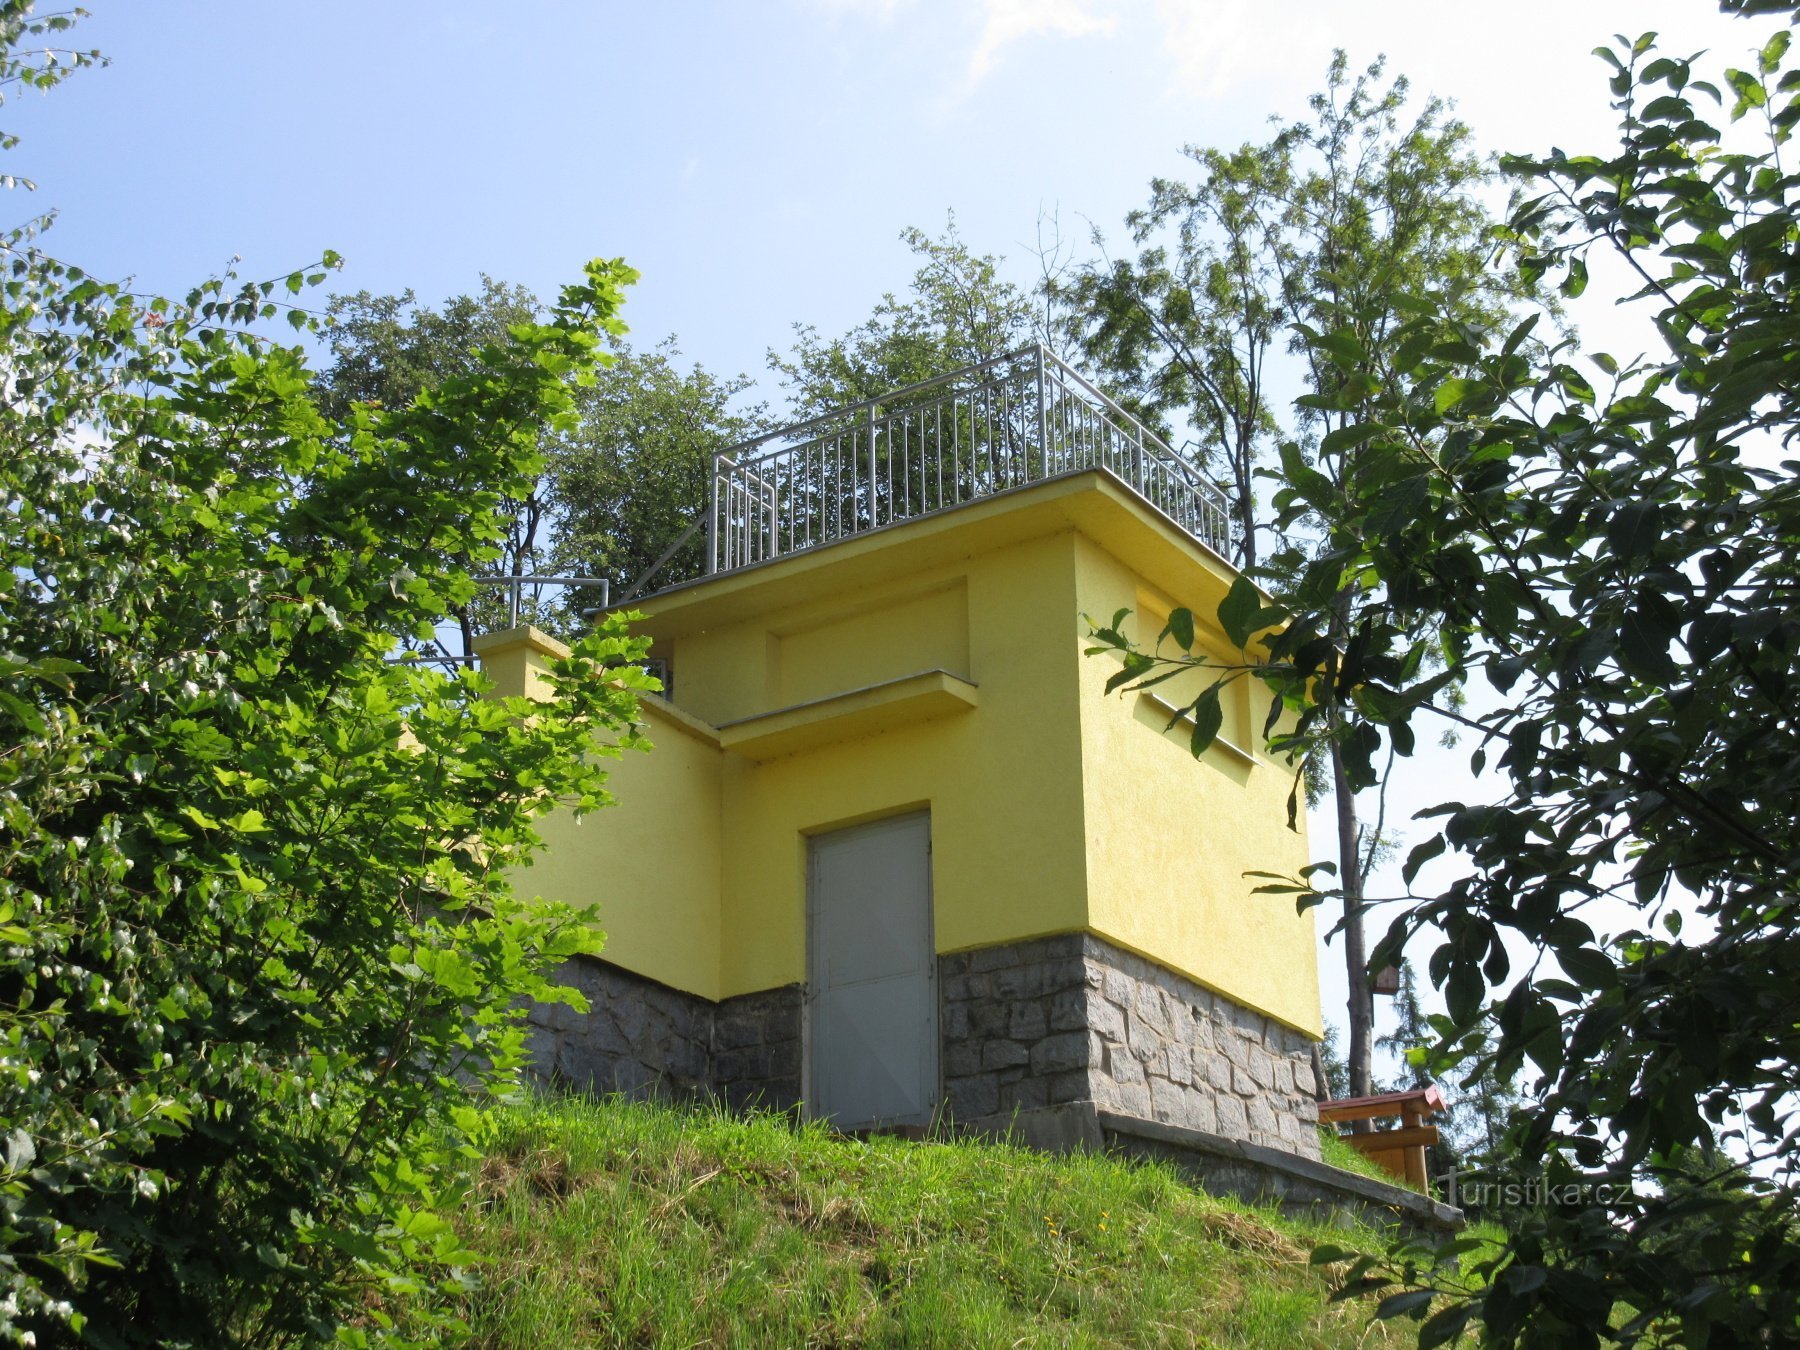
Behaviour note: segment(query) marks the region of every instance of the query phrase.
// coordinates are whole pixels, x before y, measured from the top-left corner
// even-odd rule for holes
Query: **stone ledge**
[[[1263,1145],[1102,1110],[1095,1111],[1095,1126],[1109,1151],[1164,1159],[1204,1178],[1228,1181],[1231,1170],[1261,1174],[1262,1183],[1255,1194],[1244,1194],[1239,1185],[1228,1185],[1231,1192],[1245,1199],[1278,1201],[1284,1209],[1324,1205],[1340,1212],[1351,1210],[1366,1221],[1450,1233],[1463,1228],[1463,1212],[1418,1192]]]
[[[1272,1203],[1290,1215],[1343,1223],[1356,1222],[1435,1235],[1458,1231],[1463,1225],[1462,1212],[1425,1195],[1267,1146],[1109,1111],[1088,1100],[955,1122],[957,1134],[1004,1140],[1050,1153],[1105,1152],[1170,1163],[1208,1194],[1232,1196],[1253,1203]]]

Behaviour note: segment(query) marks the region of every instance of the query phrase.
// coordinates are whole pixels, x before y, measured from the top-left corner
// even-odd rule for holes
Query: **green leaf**
[[[1167,630],[1184,651],[1192,651],[1195,639],[1194,615],[1188,608],[1175,608],[1170,613]]]
[[[1320,451],[1327,455],[1339,454],[1357,447],[1381,434],[1385,429],[1379,423],[1363,422],[1338,428],[1326,434],[1320,442]]]
[[[1452,1343],[1465,1331],[1475,1312],[1473,1303],[1459,1302],[1440,1309],[1427,1318],[1419,1332],[1418,1343],[1422,1350],[1433,1350],[1437,1347]]]
[[[1434,835],[1411,850],[1402,869],[1403,882],[1410,887],[1422,867],[1445,851],[1446,843],[1442,835]]]
[[[1730,114],[1734,123],[1751,110],[1765,106],[1767,99],[1767,93],[1757,75],[1751,72],[1729,68],[1726,72],[1726,82],[1737,96]]]
[[[1367,529],[1371,536],[1378,538],[1402,533],[1417,522],[1429,499],[1430,483],[1428,475],[1416,474],[1386,485],[1382,490],[1375,506],[1369,513]]]
[[[1405,1291],[1386,1296],[1378,1304],[1375,1313],[1377,1319],[1384,1320],[1403,1315],[1420,1316],[1436,1296],[1435,1291],[1427,1289]]]
[[[1445,987],[1446,1004],[1451,1017],[1459,1026],[1472,1026],[1477,1020],[1485,993],[1485,987],[1477,967],[1471,963],[1462,962],[1453,966]]]
[[[1625,502],[1607,520],[1606,533],[1609,544],[1616,555],[1627,560],[1645,559],[1653,556],[1662,534],[1662,511],[1654,501]]]
[[[1148,655],[1135,651],[1129,651],[1125,654],[1121,669],[1110,676],[1105,683],[1104,692],[1110,694],[1122,686],[1130,683],[1147,674],[1154,666],[1154,662]]]
[[[1559,947],[1555,952],[1556,960],[1572,980],[1589,989],[1607,989],[1616,978],[1617,971],[1613,961],[1603,952],[1590,947],[1577,946],[1565,948]]]
[[[1778,28],[1765,44],[1759,54],[1759,68],[1762,74],[1769,75],[1776,73],[1789,48],[1791,37],[1790,29]]]
[[[1241,649],[1248,647],[1259,620],[1264,612],[1260,595],[1253,583],[1240,574],[1234,578],[1227,594],[1218,607],[1217,616],[1221,626],[1234,647]]]
[[[1544,1287],[1547,1281],[1548,1273],[1545,1268],[1535,1265],[1514,1265],[1508,1267],[1501,1275],[1510,1293],[1517,1295],[1524,1295],[1532,1293]]]
[[[1728,612],[1712,610],[1698,616],[1689,625],[1685,642],[1690,658],[1696,662],[1707,662],[1721,654],[1731,643],[1734,627],[1734,617]]]
[[[1642,679],[1666,686],[1676,684],[1682,674],[1670,655],[1670,645],[1678,635],[1661,606],[1639,603],[1627,611],[1621,624],[1619,636],[1619,658],[1622,665]]]
[[[1521,1035],[1525,1052],[1544,1073],[1554,1076],[1561,1069],[1564,1055],[1564,1043],[1561,1032],[1561,1019],[1554,1005],[1549,999],[1533,996],[1526,1003]]]
[[[7,1170],[14,1173],[22,1172],[30,1166],[37,1156],[37,1148],[30,1134],[22,1128],[16,1126],[4,1136],[4,1142],[0,1146]]]
[[[1439,385],[1434,396],[1434,406],[1440,416],[1448,414],[1468,399],[1482,390],[1481,381],[1468,378],[1457,377],[1446,380]]]
[[[1692,105],[1687,99],[1674,95],[1665,95],[1652,100],[1646,104],[1639,115],[1646,121],[1661,121],[1684,122],[1692,116]]]
[[[1193,704],[1194,727],[1190,739],[1190,748],[1193,755],[1197,757],[1210,747],[1220,732],[1223,720],[1223,713],[1220,701],[1220,686],[1214,685],[1205,691]]]

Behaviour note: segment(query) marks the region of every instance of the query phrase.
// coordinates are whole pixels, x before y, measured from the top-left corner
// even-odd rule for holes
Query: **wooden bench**
[[[1362,1120],[1398,1119],[1398,1127],[1339,1135],[1342,1139],[1396,1177],[1422,1192],[1428,1191],[1425,1148],[1440,1141],[1438,1127],[1425,1123],[1428,1115],[1448,1109],[1440,1089],[1434,1084],[1415,1090],[1319,1102],[1320,1122],[1338,1123]]]

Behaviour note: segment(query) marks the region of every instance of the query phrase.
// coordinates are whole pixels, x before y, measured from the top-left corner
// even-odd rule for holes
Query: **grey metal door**
[[[930,814],[915,814],[813,837],[809,847],[809,1091],[812,1113],[841,1127],[928,1124],[935,1104],[938,1077],[935,972],[931,919]]]

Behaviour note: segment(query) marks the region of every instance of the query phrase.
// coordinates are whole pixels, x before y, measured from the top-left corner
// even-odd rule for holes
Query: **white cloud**
[[[997,67],[1004,52],[1018,43],[1036,37],[1082,38],[1111,36],[1119,26],[1118,8],[1147,8],[1151,0],[930,0],[921,15],[918,0],[801,0],[804,4],[835,19],[886,26],[910,10],[914,22],[922,20],[941,30],[954,27],[975,35],[960,88],[943,91],[951,105],[966,97]]]
[[[1293,64],[1297,42],[1329,52],[1329,46],[1307,39],[1318,37],[1314,24],[1303,19],[1299,5],[1288,8],[1280,24],[1285,31],[1280,42],[1272,39],[1268,4],[1253,5],[1250,0],[1155,0],[1154,11],[1169,80],[1177,93],[1200,100],[1215,99],[1243,86],[1260,84],[1271,69]]]
[[[1073,38],[1094,35],[1110,35],[1117,26],[1116,16],[1095,14],[1088,0],[980,0],[980,7],[985,13],[982,29],[968,66],[967,74],[969,86],[976,84],[992,70],[1000,53],[1014,43],[1034,36],[1057,36]]]

